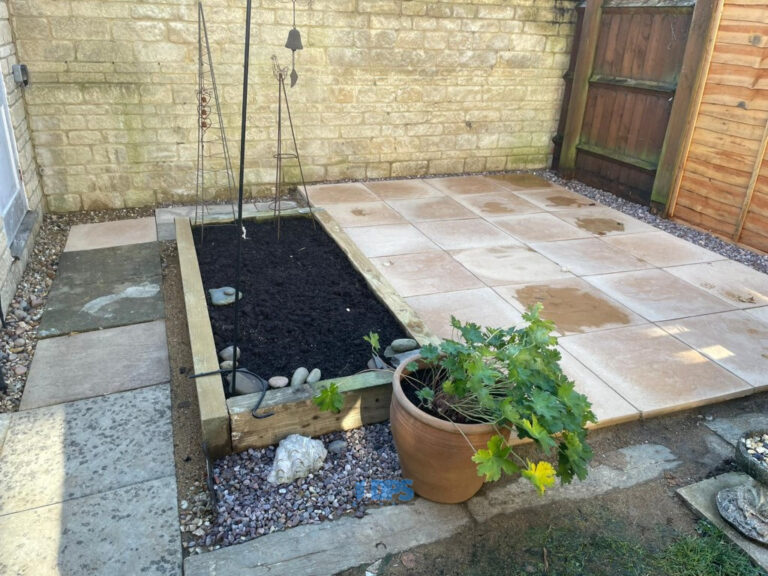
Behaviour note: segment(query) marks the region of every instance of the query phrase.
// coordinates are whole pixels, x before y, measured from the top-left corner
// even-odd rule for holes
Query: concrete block
[[[142,389],[50,407],[20,412],[13,416],[0,459],[0,476],[3,480],[3,489],[0,493],[0,516],[84,497],[146,481],[174,475],[173,447],[169,385],[165,384]]]
[[[745,483],[754,486],[758,484],[748,475],[734,472],[725,474],[696,483],[679,489],[678,493],[691,507],[695,511],[723,531],[730,540],[741,548],[764,570],[768,570],[768,550],[763,546],[744,537],[723,520],[718,511],[715,498],[718,492],[723,489],[736,487]]]
[[[62,574],[87,574],[91,576],[111,576],[140,574],[148,576],[181,576],[182,560],[179,534],[175,476],[171,475],[104,493],[0,517],[0,570],[5,574],[33,574],[37,576],[58,576]]]
[[[21,401],[20,410],[26,410],[130,390],[167,382],[170,377],[165,322],[159,321],[41,340],[38,344]]]

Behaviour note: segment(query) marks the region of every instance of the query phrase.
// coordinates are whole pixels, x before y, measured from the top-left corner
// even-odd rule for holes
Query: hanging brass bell
[[[286,42],[285,47],[293,51],[302,50],[303,48],[300,31],[296,28],[292,28],[289,32],[288,38]]]

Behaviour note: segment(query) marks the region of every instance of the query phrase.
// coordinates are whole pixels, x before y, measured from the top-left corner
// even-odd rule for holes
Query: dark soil
[[[281,235],[278,241],[275,222],[245,222],[247,240],[242,242],[242,267],[240,333],[241,365],[266,378],[276,375],[290,376],[297,367],[320,368],[324,379],[345,376],[364,370],[371,356],[369,344],[362,339],[370,332],[378,332],[382,346],[406,334],[386,307],[378,300],[338,246],[318,225],[308,218],[284,218],[281,223]],[[231,226],[206,226],[203,247],[199,245],[199,233],[195,231],[198,255],[204,289],[235,285],[235,227]],[[215,307],[208,305],[217,350],[233,343],[234,306]]]

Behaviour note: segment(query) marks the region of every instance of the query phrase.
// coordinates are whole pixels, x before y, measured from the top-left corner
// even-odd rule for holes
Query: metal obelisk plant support
[[[276,162],[276,170],[274,208],[274,214],[277,224],[277,235],[280,236],[280,219],[281,215],[280,200],[280,191],[283,180],[282,162],[284,158],[295,158],[298,166],[302,189],[310,214],[314,216],[307,192],[301,159],[298,149],[295,132],[285,87],[285,80],[287,68],[280,67],[277,57],[273,54],[272,58],[273,73],[278,82],[277,148],[275,156]],[[295,52],[303,49],[300,31],[296,28],[296,0],[293,0],[293,26],[289,32],[285,47],[291,50],[292,54],[291,71],[290,77],[291,81],[291,87],[295,86],[298,80],[298,74],[295,68]],[[283,153],[282,148],[282,106],[284,100],[289,123],[293,145],[293,152]]]
[[[197,203],[195,211],[195,224],[200,224],[200,241],[202,246],[204,236],[206,204],[205,193],[207,166],[205,159],[206,155],[206,136],[214,123],[211,113],[211,100],[215,105],[216,118],[218,122],[219,136],[222,148],[221,154],[227,178],[227,188],[230,201],[233,205],[235,185],[230,154],[224,126],[212,57],[202,1],[198,1],[198,48],[199,52],[198,67],[198,88],[197,92],[198,106],[198,147],[196,189],[197,195]],[[235,217],[233,206],[232,211]]]

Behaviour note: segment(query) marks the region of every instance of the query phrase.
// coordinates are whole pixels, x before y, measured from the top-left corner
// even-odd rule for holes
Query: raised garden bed
[[[312,231],[312,221],[298,209],[283,215],[281,238],[285,248],[282,255],[264,246],[253,236],[259,227],[249,224],[250,249],[265,251],[261,256],[249,258],[244,250],[243,313],[241,320],[241,364],[266,378],[279,374],[289,376],[299,366],[322,369],[325,379],[310,386],[269,391],[261,405],[258,415],[273,414],[265,419],[254,418],[251,412],[259,398],[259,393],[225,399],[221,378],[217,375],[197,378],[196,383],[201,414],[203,438],[212,457],[273,444],[292,433],[314,436],[338,430],[346,430],[387,419],[391,392],[391,374],[386,371],[363,371],[370,350],[362,338],[369,330],[382,331],[382,340],[408,335],[423,344],[435,340],[411,309],[330,217],[323,211],[316,211],[317,229],[311,243],[322,246],[319,276],[301,275],[303,269],[282,264],[286,257],[309,264],[313,258],[295,257],[299,249],[312,247],[292,244],[302,227]],[[195,374],[218,370],[217,348],[230,343],[232,307],[212,312],[218,324],[215,335],[212,327],[189,219],[176,219],[176,232]],[[216,230],[209,226],[206,230],[206,251],[201,258],[204,266],[209,258],[215,259],[210,280],[217,287],[234,283],[233,248],[220,245],[209,251],[211,243],[216,242]],[[315,389],[336,381],[345,397],[344,407],[339,414],[320,412],[311,401]],[[372,304],[354,299],[347,291],[356,283],[358,292],[363,286],[362,279],[374,296]],[[393,317],[383,321],[360,307],[372,308],[384,304],[378,314],[390,312]],[[285,299],[281,293],[300,287],[307,293],[300,302],[295,294]],[[261,316],[263,309],[281,307],[272,318]],[[272,222],[266,224],[270,239],[277,236]],[[336,315],[343,321],[334,329],[331,322]],[[355,316],[357,323],[348,324],[346,315]],[[219,231],[232,238],[232,228]],[[271,282],[274,287],[272,291],[262,288]],[[251,307],[247,303],[249,292],[253,299]],[[296,320],[300,328],[288,326]],[[341,252],[329,257],[334,249]],[[255,275],[249,284],[248,274]],[[270,214],[256,220],[267,220]]]

